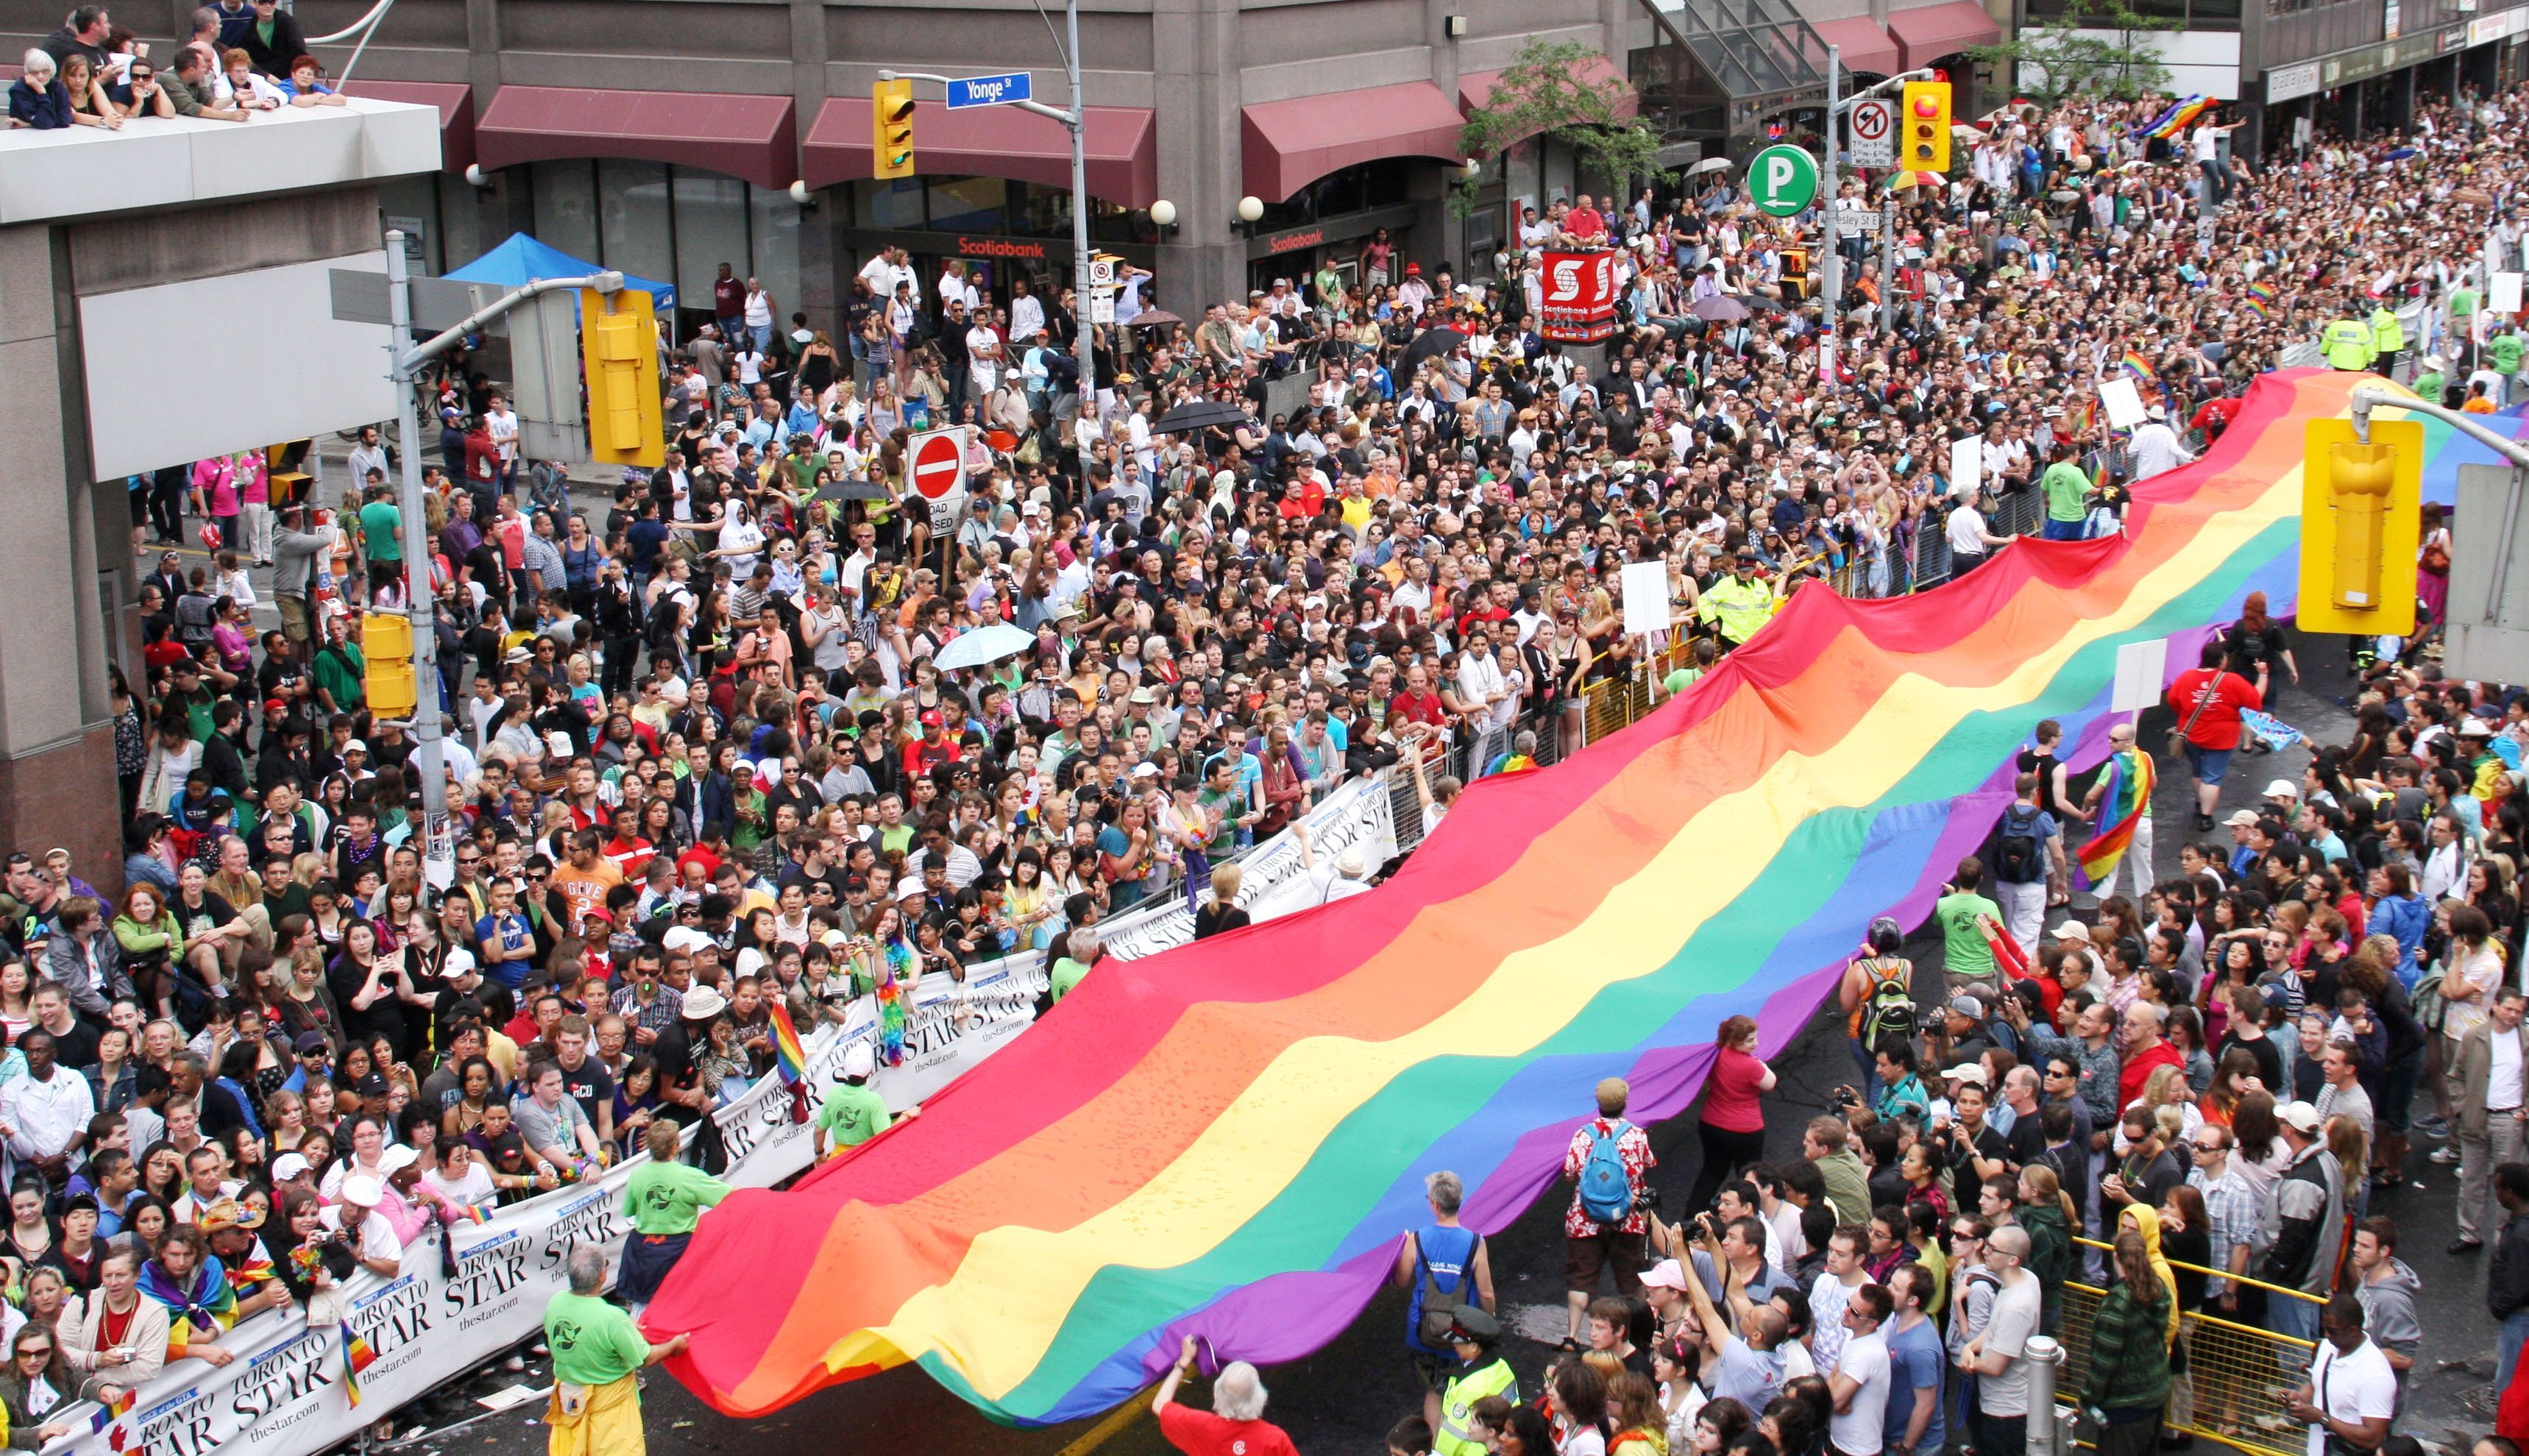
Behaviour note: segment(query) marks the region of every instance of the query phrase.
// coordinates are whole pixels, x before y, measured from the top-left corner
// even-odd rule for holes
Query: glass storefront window
[[[1067,189],[1055,189],[1033,184],[1011,184],[1010,232],[1018,237],[1066,238],[1070,237],[1071,197]]]
[[[782,325],[786,328],[788,314],[800,308],[800,210],[785,191],[747,186],[754,273],[774,298]]]
[[[655,162],[608,158],[597,161],[600,228],[605,253],[603,261],[609,268],[654,280],[670,280],[675,276],[672,209],[667,165]]]
[[[530,168],[536,239],[574,256],[595,259],[600,257],[596,178],[593,164],[585,160],[535,162]]]
[[[1408,158],[1388,158],[1345,168],[1311,183],[1283,202],[1268,204],[1257,229],[1270,231],[1408,201]]]
[[[851,188],[854,225],[865,228],[895,230],[914,230],[924,227],[924,188],[920,178],[908,179],[856,181]]]
[[[726,261],[741,280],[753,271],[748,244],[747,184],[740,180],[680,168],[673,173],[672,189],[674,211],[673,233],[675,256],[674,282],[680,299],[699,301],[710,299],[718,265]]]
[[[928,223],[935,230],[981,234],[1002,233],[1006,221],[1005,192],[1009,184],[998,178],[958,177],[930,179],[928,183]]]

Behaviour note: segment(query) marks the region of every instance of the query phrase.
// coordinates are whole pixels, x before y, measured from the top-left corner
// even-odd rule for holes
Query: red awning
[[[1308,183],[1349,166],[1388,157],[1417,156],[1458,161],[1463,119],[1454,101],[1430,81],[1418,81],[1245,106],[1242,115],[1242,163],[1244,190],[1267,202],[1282,202]]]
[[[644,159],[697,168],[744,180],[769,189],[785,189],[797,176],[794,105],[789,97],[504,85],[476,125],[475,139],[480,164],[491,169],[531,161],[594,157]]]
[[[1869,73],[1885,77],[1905,69],[1898,44],[1875,23],[1863,16],[1839,20],[1812,22],[1812,27],[1826,43],[1841,47],[1841,64],[1848,73]]]
[[[1065,189],[1070,185],[1070,135],[1061,123],[1006,105],[950,110],[926,102],[918,107],[914,123],[916,163],[925,174],[993,177]],[[1091,195],[1130,208],[1145,208],[1157,197],[1155,117],[1150,109],[1090,106],[1084,139],[1087,183]],[[868,97],[832,97],[821,106],[803,147],[802,178],[813,188],[871,175],[873,131]]]
[[[2001,27],[1975,0],[1948,0],[1944,3],[1891,14],[1887,28],[1901,49],[1901,69],[1916,69],[1971,46],[1996,43],[2001,37]]]
[[[1639,113],[1639,95],[1615,64],[1602,54],[1593,53],[1582,63],[1574,81],[1595,86],[1612,80],[1624,88],[1616,108],[1618,116],[1631,118]],[[1470,113],[1487,104],[1501,71],[1495,70],[1462,74],[1458,82],[1458,103],[1461,113]],[[1507,146],[1535,134],[1541,127],[1505,137],[1503,144]]]
[[[460,174],[477,161],[475,135],[476,123],[470,85],[460,82],[430,82],[355,80],[346,82],[343,89],[351,96],[437,107],[440,117],[444,171]]]

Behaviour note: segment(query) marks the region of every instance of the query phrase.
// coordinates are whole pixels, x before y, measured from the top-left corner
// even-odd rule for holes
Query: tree
[[[2071,96],[2108,96],[2130,101],[2147,91],[2167,91],[2171,80],[2157,47],[2144,37],[2150,32],[2177,29],[2177,21],[2142,16],[2125,0],[2067,0],[2063,13],[1997,44],[1972,47],[1968,53],[1978,62],[2013,65],[2018,81],[2017,93],[2049,107]]]
[[[1487,98],[1467,117],[1459,144],[1470,156],[1494,156],[1515,140],[1541,134],[1562,141],[1572,149],[1582,169],[1621,184],[1658,171],[1659,135],[1646,122],[1619,114],[1629,88],[1612,75],[1587,81],[1586,66],[1603,57],[1596,49],[1576,42],[1532,40],[1497,76]],[[1463,179],[1458,199],[1461,213],[1472,207],[1476,183]]]

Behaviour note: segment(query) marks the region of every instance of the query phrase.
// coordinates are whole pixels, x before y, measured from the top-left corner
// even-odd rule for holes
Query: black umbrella
[[[1759,294],[1748,294],[1737,296],[1729,296],[1745,306],[1754,311],[1777,312],[1785,312],[1786,308],[1783,302],[1777,298]]]
[[[1248,421],[1248,415],[1242,406],[1230,403],[1214,401],[1195,401],[1170,409],[1152,427],[1155,434],[1186,433],[1213,427],[1232,427]]]
[[[1404,353],[1403,364],[1409,368],[1426,357],[1444,355],[1467,342],[1469,336],[1457,330],[1443,326],[1426,329],[1410,342]]]

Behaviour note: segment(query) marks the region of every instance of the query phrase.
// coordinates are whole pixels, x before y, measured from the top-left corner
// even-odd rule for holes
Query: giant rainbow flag
[[[740,1191],[708,1215],[644,1321],[653,1337],[691,1333],[673,1371],[725,1413],[760,1415],[825,1385],[910,1362],[995,1419],[1039,1425],[1113,1406],[1164,1371],[1185,1333],[1204,1335],[1222,1358],[1287,1361],[1332,1339],[1378,1291],[1403,1229],[1425,1220],[1424,1174],[1453,1168],[1468,1185],[1467,1222],[1494,1232],[1557,1181],[1565,1144],[1603,1075],[1629,1077],[1638,1120],[1673,1116],[1694,1100],[1724,1017],[1754,1014],[1770,1051],[1802,1029],[1873,915],[1918,919],[2008,800],[2011,760],[2036,720],[2053,717],[2097,754],[2120,645],[2171,638],[2173,672],[2251,589],[2292,600],[2304,420],[2341,412],[2354,376],[2306,370],[2264,378],[2206,460],[2143,484],[2122,538],[2015,547],[1964,580],[1910,599],[1855,602],[1810,585],[1750,644],[1644,721],[1547,771],[1480,781],[1391,882],[1371,893],[1130,963],[1104,965],[1034,1028],[928,1103],[918,1122],[816,1170],[788,1192]],[[2458,460],[2491,455],[2430,423],[2440,497]]]

